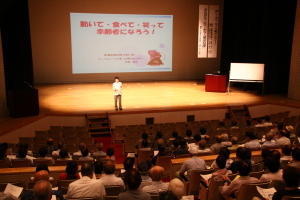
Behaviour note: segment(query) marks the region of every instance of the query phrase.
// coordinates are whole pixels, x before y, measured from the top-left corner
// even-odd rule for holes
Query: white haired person
[[[173,192],[178,198],[178,199],[182,199],[182,196],[184,196],[184,185],[182,181],[177,178],[175,178],[171,180],[169,184],[168,190]]]

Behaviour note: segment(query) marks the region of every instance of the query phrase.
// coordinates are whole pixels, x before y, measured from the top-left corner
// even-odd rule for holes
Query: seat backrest
[[[275,191],[279,191],[284,190],[285,186],[286,186],[283,180],[272,180],[269,187],[272,188],[273,187],[277,190]]]
[[[122,192],[124,191],[124,187],[119,185],[115,185],[113,186],[105,186],[106,195],[109,196],[117,196]]]
[[[269,187],[270,183],[271,182],[265,182],[261,183],[256,183],[248,184],[244,184],[240,187],[239,194],[237,198],[237,200],[252,200],[253,197],[257,197],[261,199],[264,199],[257,190],[256,186],[258,186],[265,189]],[[249,195],[250,194],[252,195]]]
[[[51,159],[33,159],[33,164],[36,168],[39,164],[47,164],[47,166],[53,166],[53,160]]]
[[[68,144],[72,144],[77,145],[78,143],[78,138],[76,137],[72,137],[74,138],[65,138],[65,143]]]
[[[11,167],[11,163],[10,163],[9,159],[3,159],[5,160],[0,160],[0,168],[10,168]]]
[[[48,131],[35,131],[35,137],[42,138],[48,138]]]
[[[255,163],[251,165],[252,169],[252,172],[257,172],[258,170],[258,166],[259,168],[260,163]]]
[[[139,150],[138,153],[138,161],[137,165],[138,164],[142,162],[144,162],[148,160],[151,160],[153,156],[154,152],[153,150]]]
[[[67,163],[72,160],[56,160],[55,163],[56,166],[67,166]]]
[[[45,145],[47,141],[47,137],[34,137],[34,143],[36,144],[40,144]]]
[[[11,164],[13,168],[26,167],[32,167],[32,163],[30,159],[12,159],[11,162]]]
[[[256,172],[250,172],[249,175],[250,177],[254,177],[258,179],[260,179],[262,175],[264,172],[263,171],[260,171]]]
[[[223,186],[223,181],[219,180],[218,177],[219,176],[213,176],[210,180],[210,182],[208,190],[208,200],[218,200],[218,193],[215,191],[218,191],[218,187],[221,186]]]
[[[78,146],[74,144],[66,144],[66,147],[70,153],[73,153],[78,151]]]
[[[156,165],[159,166],[163,167],[164,169],[164,175],[165,177],[169,177],[170,176],[171,168],[171,159],[175,159],[174,158],[173,156],[158,156],[156,161]]]
[[[94,139],[91,137],[85,137],[83,138],[79,138],[78,141],[80,142],[84,142],[86,144],[94,144]]]
[[[176,158],[188,158],[192,156],[189,154],[182,154],[180,155],[176,155]]]
[[[213,173],[214,170],[212,169],[208,170],[196,170],[192,171],[190,176],[189,177],[187,193],[187,195],[198,195],[199,193],[199,185],[201,180],[201,176],[199,175],[204,174],[209,174]]]

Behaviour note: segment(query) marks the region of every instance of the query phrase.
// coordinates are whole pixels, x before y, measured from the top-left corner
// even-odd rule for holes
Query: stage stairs
[[[236,120],[236,121],[240,119],[247,119],[251,120],[252,119],[248,108],[246,105],[242,105],[244,106],[228,106],[228,112],[230,116],[230,117],[232,120]]]
[[[89,131],[92,137],[97,137],[102,135],[109,136],[111,135],[110,128],[110,121],[108,115],[108,113],[103,113],[105,114],[86,114],[87,124],[88,131]]]

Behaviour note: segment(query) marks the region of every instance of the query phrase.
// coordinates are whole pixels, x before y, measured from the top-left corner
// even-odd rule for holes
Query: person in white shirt
[[[285,132],[281,130],[281,131],[278,132],[276,136],[278,139],[276,140],[276,144],[279,146],[290,145],[291,143],[290,139],[286,137],[286,133]]]
[[[79,149],[78,152],[74,152],[73,155],[80,155],[78,156],[82,155],[81,151],[86,148],[86,144],[84,142],[80,142],[78,146]]]
[[[221,134],[222,141],[221,144],[227,147],[228,147],[232,146],[232,142],[229,141],[229,138],[227,133],[222,133],[224,134]]]
[[[141,176],[142,181],[139,187],[139,190],[143,190],[141,189],[146,186],[151,185],[152,182],[152,178],[148,175],[150,174],[150,170],[152,166],[150,161],[145,161],[147,162],[142,162],[139,164],[138,164],[137,168]]]
[[[82,157],[79,157],[79,160],[83,160],[90,161],[94,160],[94,158],[89,156],[89,150],[86,148],[81,151],[82,155]]]
[[[104,169],[105,175],[103,175],[99,181],[105,186],[111,186],[115,185],[124,186],[124,183],[122,179],[118,177],[116,177],[114,173],[115,173],[115,164],[111,161],[107,161],[104,165]]]
[[[122,104],[121,100],[122,94],[122,89],[123,87],[121,82],[119,82],[119,77],[115,77],[115,82],[113,83],[114,97],[115,103],[115,107],[116,111],[118,111],[118,107],[117,103],[119,102],[119,109],[122,110]]]
[[[208,149],[206,146],[207,142],[203,139],[204,140],[200,140],[199,144],[199,148],[198,153],[208,153],[208,152],[212,153],[212,152],[209,147]]]
[[[162,179],[164,175],[164,168],[160,166],[154,166],[150,171],[151,176],[153,181],[152,181],[151,185],[146,186],[142,188],[142,191],[145,192],[152,194],[157,194],[168,190],[169,183],[166,183],[162,182]]]
[[[193,136],[193,139],[196,141],[193,143],[191,143],[188,145],[190,149],[192,147],[197,147],[195,148],[199,149],[199,142],[201,141],[201,137],[200,134],[197,134]]]
[[[280,168],[280,162],[277,157],[273,156],[273,157],[271,156],[266,159],[264,166],[268,168],[270,172],[271,173],[263,174],[259,180],[259,182],[266,182],[274,180],[283,180],[282,175],[283,175],[282,170],[278,169]]]
[[[274,136],[273,133],[270,132],[266,134],[265,139],[266,140],[262,145],[261,144],[262,148],[267,147],[276,147],[277,145],[274,140],[273,142],[272,140]]]
[[[52,155],[59,155],[59,153],[61,150],[62,148],[63,150],[64,144],[62,141],[59,141],[57,145],[57,148],[59,149],[52,151]]]
[[[255,121],[257,121],[257,125],[256,123],[255,127],[264,127],[264,123],[263,125],[262,120],[263,119],[259,118]]]
[[[96,147],[98,151],[97,151],[92,154],[98,156],[102,155],[106,155],[105,151],[104,153],[103,150],[103,143],[96,143]]]
[[[75,181],[70,184],[68,188],[67,197],[70,198],[75,198],[94,197],[98,197],[98,200],[102,200],[104,195],[106,195],[105,189],[103,183],[96,179],[92,179],[94,173],[94,168],[92,163],[84,163],[81,168],[82,178]]]
[[[280,163],[282,161],[288,160],[286,161],[290,161],[292,160],[291,151],[292,153],[292,148],[290,146],[286,145],[287,146],[283,146],[281,149],[282,154],[280,155],[282,155],[280,159]]]
[[[260,149],[261,147],[260,143],[256,140],[256,137],[254,133],[252,132],[248,132],[244,133],[246,134],[246,141],[247,141],[244,145],[244,147],[252,149]]]
[[[266,126],[273,126],[273,124],[270,120],[270,116],[268,115],[267,114],[264,118],[264,122],[263,125]]]

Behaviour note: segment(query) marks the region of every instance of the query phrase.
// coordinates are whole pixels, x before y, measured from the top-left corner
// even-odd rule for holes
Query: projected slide
[[[72,59],[72,73],[101,73],[124,72],[144,72],[167,71],[172,71],[172,35],[173,15],[136,15],[114,14],[70,13],[71,27]]]

